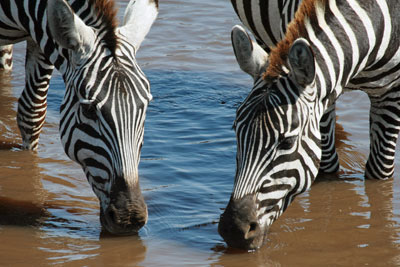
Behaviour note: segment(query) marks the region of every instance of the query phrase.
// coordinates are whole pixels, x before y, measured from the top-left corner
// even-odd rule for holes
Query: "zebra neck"
[[[303,0],[295,17],[288,27],[286,36],[272,51],[270,55],[270,64],[263,78],[276,77],[280,75],[287,66],[287,57],[290,47],[296,39],[301,38],[308,40],[315,55],[318,87],[321,100],[334,94],[337,98],[341,93],[344,87],[356,77],[372,76],[372,74],[364,72],[384,57],[384,53],[389,46],[391,21],[389,4],[395,3],[382,1],[369,8],[367,3],[363,1],[311,0]],[[397,49],[397,45],[392,50]]]
[[[310,43],[315,54],[321,99],[340,97],[344,87],[349,86],[354,89],[363,89],[369,86],[385,89],[385,81],[379,80],[379,73],[391,72],[390,64],[394,65],[398,64],[400,56],[398,42],[391,43],[392,26],[390,5],[395,2],[385,1],[379,1],[373,7],[362,1],[355,1],[317,0],[315,6],[315,13],[308,18],[304,19],[305,34]],[[385,68],[385,62],[390,67]]]

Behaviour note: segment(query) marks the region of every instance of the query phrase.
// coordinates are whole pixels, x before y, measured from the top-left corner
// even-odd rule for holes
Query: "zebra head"
[[[253,89],[237,110],[234,126],[237,139],[236,173],[234,186],[229,203],[221,216],[218,230],[229,246],[245,249],[258,249],[265,241],[266,233],[269,227],[284,211],[292,201],[295,196],[309,188],[318,171],[321,155],[319,125],[319,115],[315,107],[317,94],[315,88],[315,64],[313,52],[305,39],[298,39],[292,44],[287,57],[287,67],[284,72],[275,77],[261,75],[260,69],[269,64],[265,55],[257,61],[252,58],[257,51],[256,44],[251,41],[245,31],[238,27],[234,27],[232,37],[235,54],[240,65],[246,65],[252,76],[258,74]],[[272,54],[270,58],[272,65]]]
[[[81,165],[92,188],[100,203],[100,220],[104,229],[113,234],[129,234],[137,232],[147,221],[147,208],[139,187],[138,166],[143,138],[146,109],[151,98],[149,82],[137,64],[135,58],[136,52],[156,17],[158,12],[158,0],[132,0],[127,8],[122,26],[115,26],[115,11],[110,4],[114,1],[89,1],[89,4],[104,5],[91,10],[97,14],[88,15],[95,19],[87,26],[64,0],[49,0],[47,10],[49,29],[60,54],[66,58],[60,67],[66,86],[66,92],[61,107],[60,135],[64,149],[69,157]]]

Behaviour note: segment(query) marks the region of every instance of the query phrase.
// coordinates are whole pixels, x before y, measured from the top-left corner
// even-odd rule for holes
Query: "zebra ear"
[[[239,65],[242,70],[250,75],[255,80],[265,71],[268,65],[268,55],[266,51],[259,46],[256,42],[252,41],[250,37],[243,27],[237,25],[233,27],[231,34],[231,39],[234,52],[237,61]]]
[[[298,38],[292,45],[289,51],[289,55],[288,55],[291,72],[293,75],[297,83],[302,86],[305,87],[313,82],[315,78],[315,64],[314,55],[312,50],[308,42],[302,38]]]
[[[69,4],[62,0],[49,0],[47,4],[47,11],[48,23],[50,30],[55,42],[64,48],[74,50],[72,51],[77,51],[85,45],[90,44],[94,42],[94,33],[92,29],[88,26],[76,15],[74,13]]]
[[[126,37],[138,50],[142,42],[149,31],[158,14],[158,0],[131,0],[128,5],[125,12],[123,24],[119,29],[120,33]]]

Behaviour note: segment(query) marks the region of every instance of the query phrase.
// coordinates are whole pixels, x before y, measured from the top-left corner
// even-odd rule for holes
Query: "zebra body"
[[[229,204],[220,219],[219,232],[230,246],[248,249],[258,249],[264,242],[267,229],[284,211],[297,195],[309,189],[319,170],[322,156],[321,141],[321,119],[345,89],[358,89],[367,93],[371,101],[370,118],[370,152],[365,171],[366,178],[386,179],[392,177],[394,170],[395,149],[400,127],[400,45],[400,41],[397,37],[400,33],[400,21],[398,17],[400,6],[397,0],[303,0],[293,20],[289,25],[285,36],[271,52],[268,59],[266,70],[255,82],[253,89],[238,109],[234,126],[237,138],[237,167],[234,187]],[[254,50],[240,47],[251,47],[250,42],[242,28],[237,27],[233,29],[232,38],[236,54],[241,53],[237,60],[251,57]]]
[[[146,109],[151,98],[149,82],[137,64],[135,57],[140,44],[149,30],[158,13],[158,0],[133,0],[128,4],[123,24],[117,28],[115,7],[112,0],[17,0],[1,0],[0,5],[0,46],[10,45],[22,41],[27,41],[26,64],[26,85],[19,100],[17,119],[23,141],[23,148],[36,150],[40,132],[44,122],[47,104],[46,100],[49,83],[54,66],[62,74],[66,87],[64,99],[61,105],[60,136],[66,155],[81,165],[94,192],[100,200],[100,217],[102,226],[111,233],[124,234],[136,232],[147,221],[147,208],[140,191],[138,177],[138,167],[143,139],[144,124]]]

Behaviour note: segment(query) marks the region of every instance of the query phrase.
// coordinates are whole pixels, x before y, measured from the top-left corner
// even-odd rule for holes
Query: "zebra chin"
[[[117,235],[134,235],[147,223],[148,215],[147,206],[142,195],[138,183],[133,190],[114,190],[112,191],[109,205],[105,208],[101,207],[100,212],[100,221],[103,229],[112,234]]]
[[[229,247],[245,250],[255,250],[261,247],[264,243],[267,230],[259,224],[258,220],[255,196],[249,195],[239,199],[235,199],[231,198],[223,214],[221,215],[218,227],[218,231]]]

